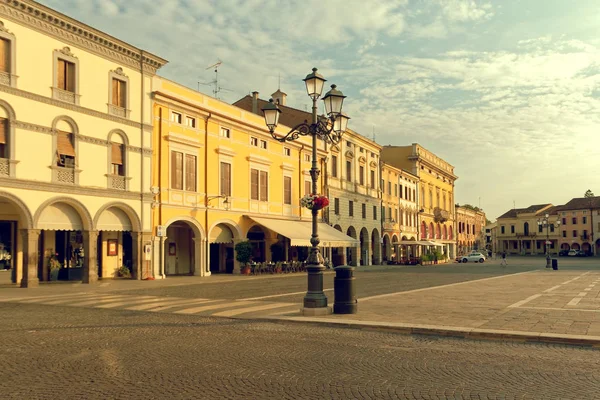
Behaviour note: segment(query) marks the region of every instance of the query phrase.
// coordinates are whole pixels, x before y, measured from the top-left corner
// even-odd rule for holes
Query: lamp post
[[[327,116],[317,116],[317,101],[320,97],[326,80],[317,72],[317,68],[313,68],[311,73],[304,78],[308,96],[312,99],[312,119],[310,123],[306,120],[292,128],[285,136],[276,136],[275,131],[281,111],[272,98],[262,109],[266,124],[272,137],[281,142],[298,140],[302,136],[312,136],[312,165],[310,172],[312,183],[312,194],[317,195],[317,182],[320,172],[317,162],[317,137],[331,144],[339,143],[346,129],[349,117],[342,112],[343,101],[346,96],[333,85],[323,98]],[[307,261],[308,283],[308,289],[303,301],[304,309],[313,309],[307,313],[317,314],[321,310],[327,310],[327,298],[323,291],[323,280],[324,260],[319,251],[318,223],[317,218],[318,210],[312,208],[312,233],[310,241],[312,247]]]
[[[546,257],[546,268],[550,268],[551,266],[551,258],[548,250],[549,240],[549,228],[550,226],[549,215],[550,214],[546,213],[543,218],[537,219],[537,223],[539,227],[544,227],[545,225],[546,231],[545,251]],[[552,224],[553,226],[556,225],[556,227],[560,227],[560,221],[557,220],[555,224]]]

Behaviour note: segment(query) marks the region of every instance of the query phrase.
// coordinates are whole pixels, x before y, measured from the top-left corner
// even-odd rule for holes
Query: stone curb
[[[402,323],[395,323],[368,321],[357,321],[351,320],[302,317],[277,317],[254,318],[250,320],[260,320],[273,322],[277,321],[282,322],[302,323],[341,328],[371,330],[393,332],[401,334],[428,335],[459,338],[478,340],[505,340],[525,342],[531,342],[585,346],[600,348],[600,336],[573,335],[522,331],[499,330],[449,326],[425,325]]]

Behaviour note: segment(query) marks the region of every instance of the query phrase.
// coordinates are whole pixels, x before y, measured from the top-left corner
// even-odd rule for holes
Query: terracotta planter
[[[240,273],[243,275],[250,275],[251,270],[249,266],[245,266],[241,268]]]

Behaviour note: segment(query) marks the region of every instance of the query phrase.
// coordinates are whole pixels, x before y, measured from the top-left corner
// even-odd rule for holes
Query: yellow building
[[[93,282],[100,278],[116,277],[121,267],[125,267],[138,279],[147,276],[145,250],[151,246],[150,193],[151,134],[151,105],[149,92],[152,76],[166,61],[31,0],[17,0],[3,3],[0,9],[0,109],[0,242],[3,251],[10,253],[13,269],[12,281],[28,288],[37,285],[40,280],[66,279]]]
[[[530,254],[545,254],[546,233],[545,228],[538,226],[538,221],[544,218],[547,213],[550,222],[548,229],[548,238],[550,242],[548,249],[549,253],[554,253],[558,252],[558,242],[560,238],[560,229],[556,228],[560,217],[558,213],[558,207],[555,207],[551,204],[542,204],[538,205],[532,205],[526,208],[517,209],[517,208],[509,210],[497,219],[497,231],[496,238],[498,242],[496,247],[499,252],[505,252],[509,254],[521,255]]]
[[[416,196],[418,177],[406,171],[386,163],[382,163],[382,209],[387,210],[382,214],[384,218],[382,224],[383,237],[382,246],[383,260],[396,263],[404,263],[412,256],[416,255],[416,243],[418,235],[418,212]]]
[[[381,152],[382,161],[401,169],[406,170],[419,177],[419,187],[417,191],[417,197],[419,209],[419,233],[421,241],[429,242],[442,249],[445,258],[453,258],[455,253],[454,210],[454,183],[457,177],[454,173],[454,167],[419,144],[414,143],[409,146],[384,146]]]
[[[310,184],[311,153],[310,138],[306,137],[298,141],[282,143],[273,139],[265,126],[264,118],[256,113],[223,102],[160,77],[153,79],[154,109],[154,123],[153,190],[156,194],[152,220],[156,230],[155,260],[155,276],[184,275],[204,276],[221,272],[231,273],[239,270],[235,257],[234,245],[238,242],[248,240],[253,244],[253,261],[271,261],[275,257],[287,260],[304,260],[308,254],[311,214],[309,210],[300,207],[300,201]],[[319,232],[323,246],[329,245],[337,231],[321,222]],[[327,155],[322,142],[317,155],[323,163]],[[271,248],[278,243],[284,252],[279,255]],[[277,129],[276,134],[287,133],[287,127],[282,125]],[[319,187],[324,189],[319,179]]]
[[[479,208],[468,205],[461,206],[457,204],[455,207],[456,216],[457,248],[459,255],[465,254],[472,250],[484,250],[486,243],[486,236],[484,230],[487,220],[484,212]]]

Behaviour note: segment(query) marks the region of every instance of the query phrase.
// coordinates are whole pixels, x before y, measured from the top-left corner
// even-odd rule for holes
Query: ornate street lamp
[[[283,136],[276,135],[275,132],[281,111],[271,98],[262,110],[266,124],[272,137],[281,142],[297,140],[301,136],[312,136],[312,165],[310,172],[312,183],[312,195],[317,195],[317,182],[320,172],[317,162],[317,137],[329,143],[335,144],[339,142],[346,129],[349,118],[342,110],[343,102],[346,96],[333,85],[323,98],[327,115],[319,117],[317,113],[317,101],[321,95],[326,80],[317,72],[317,68],[313,68],[312,72],[303,79],[305,83],[308,95],[313,101],[311,122],[305,121],[292,128],[288,133]],[[308,283],[308,289],[303,302],[305,309],[327,309],[327,298],[323,291],[323,272],[325,268],[323,264],[324,260],[320,253],[318,246],[320,242],[318,235],[317,209],[312,208],[312,233],[310,241],[312,247],[307,261]]]
[[[546,227],[546,239],[545,244],[546,264],[546,268],[551,268],[551,259],[548,248],[549,244],[549,229],[550,225],[556,226],[557,230],[560,225],[560,221],[556,220],[555,224],[551,224],[549,221],[549,215],[550,214],[546,213],[543,218],[537,219],[537,223],[539,227]],[[557,243],[558,245],[558,240]]]

